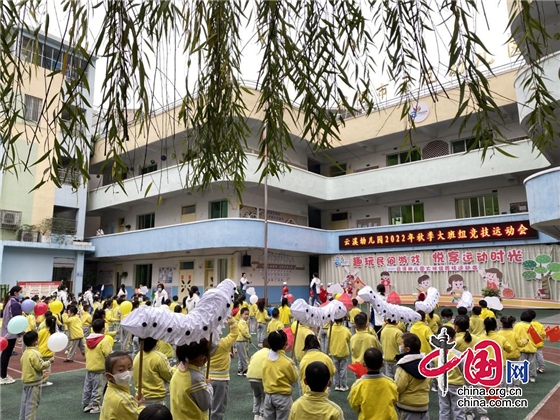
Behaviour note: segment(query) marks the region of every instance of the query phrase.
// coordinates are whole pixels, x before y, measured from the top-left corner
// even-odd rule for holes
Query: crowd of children
[[[221,420],[226,418],[232,357],[237,357],[238,375],[247,377],[253,396],[253,419],[309,419],[313,415],[328,419],[344,419],[342,409],[328,399],[328,391],[348,392],[348,405],[358,413],[358,419],[427,419],[431,380],[420,374],[419,364],[424,355],[431,351],[430,337],[444,330],[455,345],[450,355],[459,355],[483,339],[490,339],[498,344],[504,355],[503,366],[509,360],[528,360],[530,383],[536,382],[537,372],[544,373],[543,342],[534,340],[534,331],[544,339],[544,328],[532,310],[523,311],[520,322],[508,315],[498,321],[483,299],[470,313],[464,308],[458,308],[457,314],[447,307],[438,314],[419,311],[420,319],[409,326],[386,319],[378,334],[371,328],[369,315],[360,310],[356,301],[347,319],[338,319],[316,330],[294,322],[290,328],[296,337],[291,355],[286,353],[288,338],[284,330],[292,322],[289,304],[285,300],[269,314],[263,300],[249,305],[241,294],[234,305],[228,333],[215,345],[204,341],[176,347],[152,338],[139,339],[121,333],[121,351],[112,351],[113,342],[118,333],[120,320],[127,315],[119,309],[125,297],[102,299],[96,295],[80,301],[69,295],[64,313],[54,314],[50,311],[38,318],[28,313],[29,326],[23,338],[25,349],[21,358],[23,388],[20,419],[34,419],[40,399],[40,386],[50,386],[49,373],[54,354],[47,346],[49,337],[57,331],[66,331],[69,341],[64,362],[71,363],[78,349],[87,358],[82,399],[82,411],[100,415],[101,420],[124,419],[200,419]],[[458,389],[466,383],[460,364],[448,374],[449,390],[445,396],[432,383],[432,390],[438,392],[440,419],[488,419],[486,409],[470,411],[458,406]],[[364,366],[368,371],[349,388],[347,382],[349,359]],[[174,297],[161,305],[175,312],[188,312]],[[133,295],[132,309],[152,303],[143,296]],[[257,334],[257,350],[249,360],[249,348]],[[132,383],[138,384],[141,377],[142,387],[133,397],[130,392]],[[186,301],[194,308],[198,289]],[[168,395],[171,409],[162,408]],[[293,402],[294,388],[300,398]],[[501,386],[519,386],[518,382],[507,384]],[[141,362],[138,347],[143,349]]]

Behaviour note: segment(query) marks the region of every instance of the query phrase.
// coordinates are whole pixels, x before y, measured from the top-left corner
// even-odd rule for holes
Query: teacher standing
[[[169,298],[168,295],[167,291],[164,289],[164,285],[160,282],[157,286],[157,292],[155,293],[153,305],[155,307],[161,307],[165,301]]]
[[[22,309],[19,299],[23,297],[19,295],[23,289],[19,286],[14,286],[4,298],[3,315],[3,319],[1,331],[1,335],[7,339],[8,343],[7,348],[1,352],[0,363],[0,385],[14,384],[15,380],[7,374],[8,365],[14,349],[18,335],[10,334],[7,329],[10,320],[14,317],[22,314]]]

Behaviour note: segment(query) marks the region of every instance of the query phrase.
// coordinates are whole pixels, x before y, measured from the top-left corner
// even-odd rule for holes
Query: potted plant
[[[127,271],[123,271],[121,274],[121,278],[124,279],[126,279],[128,277],[128,273]]]

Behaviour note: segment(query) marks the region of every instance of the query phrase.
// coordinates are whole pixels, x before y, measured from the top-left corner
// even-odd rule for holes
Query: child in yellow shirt
[[[265,303],[264,299],[260,299],[257,303],[256,322],[257,320],[257,331],[258,347],[262,348],[262,343],[266,335],[266,329],[269,318],[268,314],[265,308]]]
[[[264,419],[284,419],[288,418],[292,403],[291,395],[292,393],[292,386],[298,381],[298,372],[292,360],[286,356],[285,351],[287,343],[287,338],[286,334],[282,329],[271,333],[268,337],[268,341],[270,348],[268,356],[263,363],[263,372],[267,372],[263,377],[263,386],[265,394],[264,413]]]
[[[336,370],[334,383],[335,391],[340,391],[344,392],[348,391],[347,380],[347,371],[349,351],[349,343],[352,336],[349,329],[342,324],[343,319],[336,319],[330,335],[330,351],[333,358]]]
[[[356,331],[354,323],[355,319],[355,316],[363,312],[361,310],[358,306],[358,302],[357,299],[352,299],[353,307],[350,311],[348,315],[349,319],[350,327],[351,334],[355,334]]]
[[[289,306],[288,298],[283,297],[281,305],[279,309],[279,319],[284,325],[286,327],[290,326],[291,310]]]
[[[354,383],[348,397],[348,401],[352,409],[358,413],[358,420],[380,419],[389,420],[397,420],[397,414],[395,410],[395,405],[397,402],[397,388],[394,382],[380,373],[383,366],[383,357],[382,353],[379,349],[371,348],[364,353],[364,363],[367,369],[367,373]]]
[[[304,394],[310,392],[310,388],[305,381],[306,374],[305,373],[307,366],[315,362],[320,362],[327,366],[331,378],[335,375],[336,371],[333,361],[328,355],[320,350],[320,345],[316,336],[311,334],[306,337],[304,349],[305,353],[300,363],[300,375],[301,393]]]
[[[31,331],[24,334],[23,338],[23,342],[26,347],[20,360],[22,371],[22,381],[23,385],[22,398],[20,412],[20,419],[35,420],[36,411],[38,407],[40,398],[40,386],[46,373],[54,359],[52,358],[48,361],[43,360],[37,347],[38,343],[38,335],[36,331]]]
[[[69,306],[67,312],[63,316],[63,323],[68,327],[69,333],[69,339],[67,359],[62,362],[68,363],[72,362],[77,349],[79,348],[83,356],[85,356],[84,335],[81,320],[77,314],[78,310],[76,306]]]
[[[246,376],[248,367],[248,343],[251,342],[251,336],[249,332],[249,328],[247,323],[249,316],[249,309],[244,307],[240,309],[240,320],[238,324],[238,328],[239,332],[236,341],[236,347],[238,359],[238,376]]]
[[[130,393],[130,388],[133,375],[133,361],[130,355],[122,351],[118,351],[109,354],[105,361],[105,377],[107,381],[107,387],[103,399],[100,420],[110,420],[114,419],[125,420],[137,420],[139,415],[144,408],[138,404],[143,401],[142,396],[133,397]]]
[[[520,347],[520,360],[527,360],[529,363],[529,382],[533,383],[536,382],[537,366],[536,356],[537,348],[528,332],[529,329],[533,320],[532,316],[529,310],[524,310],[520,316],[520,323],[516,323],[513,330],[515,334],[519,336],[521,344]]]
[[[267,330],[267,334],[269,334],[274,331],[283,329],[284,328],[284,324],[279,320],[279,315],[280,313],[278,308],[274,308],[272,311],[272,320],[268,323]]]
[[[90,307],[88,304],[84,304],[83,309],[82,316],[81,314],[82,327],[84,335],[85,338],[90,337],[89,336],[91,332],[92,321],[92,317],[90,313]]]
[[[56,319],[53,315],[46,317],[45,321],[45,327],[40,330],[38,334],[38,349],[41,354],[44,362],[48,361],[54,357],[54,352],[48,348],[48,340],[52,334],[56,333]],[[48,381],[42,383],[41,386],[52,386],[52,382]],[[50,365],[49,367],[49,375],[50,373]]]
[[[317,361],[310,364],[304,369],[305,376],[304,383],[309,388],[309,392],[305,394],[293,403],[290,411],[289,420],[306,420],[314,418],[325,420],[344,420],[343,411],[338,405],[328,399],[328,394],[326,391],[331,384],[330,373],[328,368],[324,363]]]
[[[373,347],[381,350],[381,343],[379,342],[376,332],[370,333],[367,323],[367,317],[365,314],[361,313],[354,318],[355,324],[357,330],[350,340],[350,344],[352,356],[352,363],[358,362],[363,364],[363,357],[366,350]]]
[[[268,357],[269,351],[268,338],[263,339],[263,348],[254,353],[249,362],[248,370],[246,375],[251,387],[253,394],[253,408],[254,420],[260,420],[264,414],[264,402],[265,396],[263,386],[263,366],[264,360]]]
[[[100,413],[101,399],[103,387],[103,376],[105,369],[105,361],[108,355],[111,353],[112,347],[109,341],[104,334],[105,325],[102,320],[98,319],[92,323],[93,332],[86,340],[86,372],[82,397],[83,412],[88,412],[92,414]]]
[[[399,346],[401,342],[402,332],[398,327],[396,320],[386,319],[386,323],[381,332],[381,339],[385,368],[385,375],[391,379],[394,379],[396,368],[396,357],[399,353]]]
[[[540,343],[536,344],[537,352],[536,351],[537,371],[539,373],[545,373],[545,363],[543,354],[544,340],[546,336],[544,326],[540,322],[536,321],[536,313],[534,310],[530,310],[531,315],[532,319],[531,324],[536,331],[542,339]]]

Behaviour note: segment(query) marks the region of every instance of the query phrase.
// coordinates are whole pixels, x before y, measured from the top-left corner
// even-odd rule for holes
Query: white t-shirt
[[[248,279],[245,277],[241,277],[240,279],[240,283],[242,290],[246,290],[248,282]]]
[[[156,307],[161,307],[163,304],[168,298],[168,294],[166,290],[164,289],[160,292],[156,292],[154,299],[153,306]]]
[[[186,303],[185,303],[187,311],[190,312],[193,310],[200,299],[199,295],[195,293],[192,297],[187,298]]]
[[[147,286],[143,286],[139,288],[138,293],[139,293],[145,296],[147,294],[149,290]]]
[[[84,294],[83,297],[83,301],[92,307],[93,305],[93,295],[91,291],[87,290]]]

